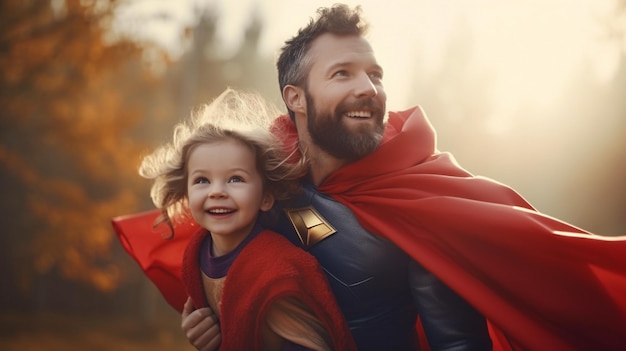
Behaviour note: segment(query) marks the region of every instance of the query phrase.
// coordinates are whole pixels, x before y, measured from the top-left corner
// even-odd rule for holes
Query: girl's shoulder
[[[277,276],[289,277],[318,270],[319,263],[311,254],[296,246],[283,236],[273,231],[268,230],[264,230],[246,245],[231,268],[246,266],[254,267],[254,270],[262,274],[262,272],[269,272],[277,278]]]

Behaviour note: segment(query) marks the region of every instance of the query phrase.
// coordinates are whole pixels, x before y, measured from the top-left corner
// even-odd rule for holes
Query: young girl
[[[211,307],[220,320],[223,350],[346,350],[356,349],[346,323],[343,319],[322,271],[313,257],[292,245],[287,239],[273,232],[263,229],[262,220],[272,208],[275,200],[285,198],[297,188],[297,181],[306,165],[290,163],[279,143],[269,131],[270,117],[278,115],[258,96],[228,89],[186,123],[179,124],[175,129],[173,142],[163,146],[144,159],[140,168],[140,175],[155,180],[151,192],[154,203],[163,211],[162,221],[174,224],[190,215],[201,227],[191,240],[184,255],[183,279],[195,308]]]

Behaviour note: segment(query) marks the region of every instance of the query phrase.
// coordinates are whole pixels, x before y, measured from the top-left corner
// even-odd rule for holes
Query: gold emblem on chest
[[[315,245],[327,237],[337,232],[336,231],[325,218],[323,218],[311,205],[306,207],[293,209],[284,209],[301,241],[306,248],[309,248]]]

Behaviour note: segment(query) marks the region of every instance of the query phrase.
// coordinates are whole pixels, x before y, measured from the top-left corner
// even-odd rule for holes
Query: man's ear
[[[275,201],[274,195],[269,192],[265,192],[263,196],[263,197],[260,208],[261,211],[265,212],[269,211],[273,206]]]
[[[287,108],[295,113],[306,113],[306,101],[305,97],[304,92],[301,88],[293,85],[286,85],[283,89],[282,96]]]

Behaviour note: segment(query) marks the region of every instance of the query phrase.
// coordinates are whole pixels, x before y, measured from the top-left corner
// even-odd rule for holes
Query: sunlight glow
[[[495,78],[493,99],[497,116],[506,116],[520,104],[529,103],[545,107],[557,100],[561,91],[573,72],[588,61],[600,81],[612,76],[616,67],[618,54],[599,39],[596,34],[600,18],[610,10],[612,1],[580,0],[532,0],[520,2],[493,0],[435,0],[382,2],[375,0],[347,1],[351,5],[361,5],[365,16],[371,24],[370,39],[386,72],[385,81],[391,108],[400,109],[414,105],[415,101],[406,101],[405,97],[413,64],[425,65],[436,69],[443,53],[443,44],[461,20],[467,21],[475,41],[477,56],[473,63],[478,70],[492,72]],[[250,9],[255,2],[268,24],[262,42],[262,49],[274,55],[285,40],[291,36],[313,15],[318,7],[331,5],[337,1],[299,1],[277,0],[258,1],[246,0]],[[223,39],[227,42],[237,43],[241,36],[239,32],[250,16],[242,2],[225,2]],[[410,62],[414,50],[428,61],[416,63]]]
[[[572,73],[587,63],[600,81],[605,81],[614,75],[621,49],[600,37],[602,18],[613,10],[614,0],[529,0],[521,2],[494,0],[399,0],[382,2],[377,0],[344,0],[350,6],[361,5],[365,17],[370,23],[370,38],[382,66],[386,68],[385,83],[389,98],[388,105],[391,109],[401,109],[415,105],[415,101],[406,100],[414,65],[420,65],[422,69],[438,70],[444,51],[443,46],[461,23],[467,24],[474,47],[475,57],[467,57],[476,71],[489,73],[493,80],[494,116],[508,116],[522,104],[533,104],[544,109],[557,100]],[[144,1],[135,2],[131,12],[134,17],[145,11],[160,12],[170,18],[168,26],[151,24],[140,20],[126,21],[126,28],[158,41],[176,55],[181,53],[179,30],[193,23],[193,13],[197,8],[208,5],[220,12],[217,34],[227,50],[235,50],[241,41],[245,29],[256,10],[264,21],[264,32],[261,39],[261,50],[267,54],[275,56],[284,41],[290,37],[314,15],[317,7],[333,5],[337,0],[319,1],[266,0],[203,0],[159,1]],[[506,121],[494,121],[495,129],[506,129]],[[414,53],[419,53],[423,62],[411,62]]]

